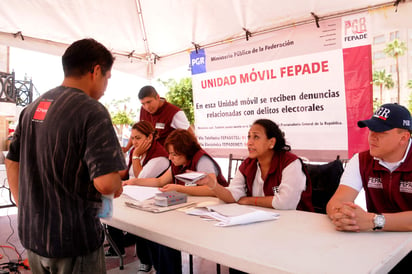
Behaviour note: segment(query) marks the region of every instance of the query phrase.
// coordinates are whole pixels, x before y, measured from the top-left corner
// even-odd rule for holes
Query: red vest
[[[181,109],[174,105],[164,101],[163,105],[153,114],[151,114],[142,107],[140,111],[140,121],[148,121],[154,126],[158,133],[157,141],[163,146],[167,137],[174,129],[171,125],[174,116],[177,112],[181,110]]]
[[[143,168],[147,163],[148,161],[154,158],[159,157],[164,157],[168,158],[169,155],[168,154],[164,147],[156,141],[153,141],[152,145],[146,153],[146,156],[143,161],[142,166]],[[133,152],[135,148],[134,147],[130,150],[129,155],[128,171],[129,170],[130,170],[132,164],[132,160]],[[158,176],[159,178],[164,172]],[[167,170],[166,168],[165,172]]]
[[[280,185],[282,178],[282,172],[285,167],[298,158],[297,156],[289,152],[283,151],[274,153],[269,171],[267,176],[264,182],[263,189],[265,196],[274,196],[274,192],[278,190],[275,189]],[[256,175],[257,169],[257,159],[246,158],[240,166],[239,169],[245,178],[246,182],[246,191],[248,197],[252,196],[252,188],[254,180]],[[306,190],[302,192],[300,200],[296,209],[313,212],[314,211],[311,200],[311,195],[312,191],[311,184],[307,171],[303,168],[303,170],[306,176]]]
[[[363,186],[365,191],[367,208],[369,212],[380,213],[392,213],[412,210],[412,149],[410,149],[404,162],[395,170],[391,173],[388,169],[380,165],[378,160],[376,160],[370,155],[369,151],[359,153],[359,169],[361,174]]]
[[[200,149],[194,156],[193,158],[187,165],[183,166],[175,166],[172,162],[171,167],[173,177],[176,175],[184,173],[188,170],[196,171],[197,165],[201,157],[204,155],[210,158],[216,167],[218,168],[217,181],[219,184],[226,187],[228,184],[226,180],[222,174],[220,167],[213,158],[209,155],[202,149]],[[178,184],[184,185],[185,183],[175,179],[175,183]]]

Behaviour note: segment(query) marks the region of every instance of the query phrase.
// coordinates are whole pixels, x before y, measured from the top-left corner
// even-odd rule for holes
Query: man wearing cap
[[[374,114],[371,119],[357,122],[359,127],[368,127],[369,131],[368,139],[369,150],[354,155],[347,165],[341,179],[340,184],[327,206],[327,213],[337,230],[344,231],[412,231],[412,161],[411,138],[412,120],[409,111],[403,106],[396,104],[383,104]],[[367,208],[367,212],[353,202],[362,188],[365,190]]]

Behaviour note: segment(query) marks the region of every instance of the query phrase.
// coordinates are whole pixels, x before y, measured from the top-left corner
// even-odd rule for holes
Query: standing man
[[[338,231],[412,231],[412,160],[411,139],[412,119],[408,110],[403,106],[396,104],[383,104],[374,114],[371,119],[357,122],[359,127],[369,127],[368,139],[369,145],[369,150],[354,155],[346,167],[337,190],[327,205],[327,213]],[[367,212],[353,202],[362,188],[365,190],[367,208]],[[412,258],[408,254],[410,263]]]
[[[190,124],[184,112],[178,107],[168,102],[163,98],[161,98],[153,86],[148,85],[141,88],[139,92],[138,97],[142,105],[140,112],[140,121],[145,120],[151,122],[157,131],[158,133],[158,142],[163,145],[168,135],[177,128],[186,129],[193,133],[192,129],[190,128]],[[126,152],[131,148],[132,144],[129,139],[128,145],[122,149]]]
[[[103,229],[98,214],[102,204],[101,195],[111,195],[118,196],[122,193],[121,181],[118,171],[126,168],[120,146],[112,125],[111,119],[105,107],[97,101],[104,93],[110,78],[114,57],[103,45],[92,39],[84,39],[75,42],[67,48],[62,58],[64,77],[62,85],[46,92],[22,111],[6,160],[7,175],[11,191],[18,207],[19,236],[22,244],[27,250],[29,262],[33,273],[87,273],[92,269],[97,273],[106,273],[103,245],[104,237]]]

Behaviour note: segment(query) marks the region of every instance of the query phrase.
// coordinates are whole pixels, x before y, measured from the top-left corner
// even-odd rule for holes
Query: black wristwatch
[[[385,224],[385,219],[384,215],[380,214],[375,214],[373,219],[374,225],[374,226],[373,230],[379,230],[383,229],[383,228]]]

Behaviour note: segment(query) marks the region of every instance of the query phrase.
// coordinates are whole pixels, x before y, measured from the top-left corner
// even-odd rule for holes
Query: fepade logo
[[[350,47],[359,46],[363,45],[370,44],[370,41],[368,33],[369,27],[369,21],[368,14],[364,13],[348,16],[342,18],[342,41],[343,47]]]

